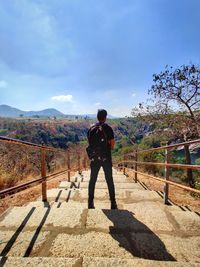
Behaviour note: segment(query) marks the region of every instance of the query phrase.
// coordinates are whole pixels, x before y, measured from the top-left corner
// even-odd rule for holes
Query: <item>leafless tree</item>
[[[179,68],[174,69],[171,67],[166,66],[165,70],[157,74],[153,74],[153,84],[148,92],[152,97],[145,103],[140,103],[138,107],[133,108],[132,115],[139,117],[143,120],[148,122],[160,124],[166,130],[162,133],[169,138],[176,139],[178,138],[184,141],[195,138],[199,138],[200,134],[200,70],[199,66],[192,64],[188,65],[183,65]],[[191,165],[191,160],[188,147],[186,145],[185,151],[187,163]],[[192,178],[192,170],[188,170],[188,180],[190,185],[193,186],[194,182]]]

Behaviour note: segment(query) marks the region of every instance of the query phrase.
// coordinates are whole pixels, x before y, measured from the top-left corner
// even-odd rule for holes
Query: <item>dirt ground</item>
[[[189,191],[177,187],[172,185],[170,185],[169,188],[169,199],[175,204],[180,206],[184,206],[189,208],[189,209],[193,211],[200,212],[200,197],[193,197],[190,192],[187,192]],[[159,191],[163,192],[164,183],[163,185],[163,183],[146,177],[146,176],[138,174],[138,180],[144,182],[145,184],[150,190]],[[130,177],[134,177],[134,172],[130,171],[127,171],[127,173]]]
[[[1,199],[0,200],[0,215],[9,208],[13,207],[14,206],[22,206],[30,202],[37,200],[41,195],[42,190],[41,189],[41,184],[38,185],[33,187],[17,193],[12,195],[9,195]],[[58,187],[58,186],[62,180],[67,179],[67,173],[64,173],[64,174],[57,176],[53,179],[47,182],[47,189],[55,188]],[[70,174],[73,175],[74,175],[74,173]]]
[[[29,202],[34,201],[40,197],[41,195],[41,184],[36,186],[6,197],[2,199],[0,199],[0,214],[1,214],[9,208],[15,206],[22,206],[28,203]],[[190,210],[198,212],[200,212],[200,198],[191,196],[191,194],[187,191],[177,187],[170,185],[169,190],[169,197],[171,201],[177,205],[182,206],[187,206]],[[140,181],[144,182],[147,187],[152,190],[159,191],[163,191],[163,183],[160,182],[146,177],[141,175],[138,175],[139,181]],[[47,182],[47,189],[56,188],[62,180],[67,179],[67,174],[62,174]],[[130,171],[126,172],[129,176],[130,177],[134,177],[134,173]],[[74,174],[73,172],[72,175]]]

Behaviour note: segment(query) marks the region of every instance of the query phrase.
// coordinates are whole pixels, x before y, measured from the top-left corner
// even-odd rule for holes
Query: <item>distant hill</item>
[[[65,115],[61,112],[57,110],[52,108],[50,109],[46,109],[39,111],[23,111],[19,109],[6,105],[0,105],[0,116],[3,117],[16,117],[23,116],[27,117],[36,116],[63,116]]]
[[[97,114],[84,114],[80,115],[77,115],[83,117],[87,117],[95,119],[97,116]],[[118,117],[110,115],[109,113],[107,117],[110,119],[118,118]]]
[[[62,117],[77,118],[75,117],[82,118],[80,117],[96,118],[96,114],[77,114],[79,115],[73,114],[65,114],[61,112],[56,109],[52,108],[46,109],[39,111],[25,111],[3,104],[5,105],[0,105],[0,117],[21,117],[19,116],[28,117],[38,116],[43,117],[51,117],[55,116],[58,117]],[[108,118],[117,118],[111,115],[108,115]]]

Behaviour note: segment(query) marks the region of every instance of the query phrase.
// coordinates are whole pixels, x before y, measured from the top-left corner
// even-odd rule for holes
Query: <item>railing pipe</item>
[[[169,187],[169,184],[167,183],[165,183],[164,188],[164,204],[168,204]],[[165,149],[165,163],[168,164],[170,160],[170,149]],[[169,179],[170,172],[170,168],[166,166],[165,167],[165,180],[168,181]]]
[[[125,153],[123,156],[124,161],[123,168],[123,174],[125,175],[126,174],[125,161]]]
[[[41,164],[41,178],[36,179],[20,185],[5,189],[0,191],[0,198],[6,196],[4,195],[14,193],[17,191],[25,189],[28,187],[33,186],[40,183],[42,184],[42,201],[47,201],[47,181],[48,177],[52,177],[57,174],[62,173],[63,171],[47,176],[46,173],[46,151],[49,151],[66,153],[66,151],[59,149],[52,148],[44,146],[45,145],[40,145],[29,142],[23,141],[16,139],[3,136],[0,136],[0,142],[17,144],[26,146],[33,147],[40,150],[41,156],[40,160]],[[68,151],[68,155],[67,164],[68,168],[64,172],[68,171],[68,181],[70,181],[70,170],[71,172],[70,155]],[[81,167],[80,160],[81,162],[80,154],[78,154],[78,168],[79,172],[81,171]]]
[[[54,152],[59,152],[64,153],[65,151],[61,149],[53,148],[44,146],[29,142],[16,139],[3,136],[0,136],[0,142],[8,143],[12,143],[22,145],[36,148],[41,149],[39,148]]]
[[[188,168],[187,171],[187,178],[189,183],[191,187],[194,187],[195,186],[195,182],[193,178],[193,174],[192,169]],[[186,158],[186,163],[189,165],[191,165],[191,158],[190,154],[189,147],[188,145],[184,145],[185,156]]]
[[[155,151],[160,150],[170,149],[182,146],[196,144],[200,143],[200,139],[196,139],[198,140],[189,141],[185,142],[172,145],[162,146],[163,147],[152,148],[144,150],[138,150],[137,154],[138,153],[143,153]]]
[[[80,175],[81,173],[81,161],[80,152],[76,152],[78,153],[78,171]]]
[[[70,162],[70,153],[68,150],[67,156],[67,160],[68,174],[68,182],[70,182],[70,171],[71,167]]]
[[[0,191],[0,198],[1,198],[8,194],[12,194],[14,192],[18,192],[20,190],[28,188],[30,185],[35,184],[35,185],[42,182],[43,178],[40,177],[40,178],[33,180],[30,181],[20,185],[14,186],[13,187],[4,189]]]
[[[195,139],[197,140],[188,141],[181,143],[171,145],[163,146],[155,148],[152,148],[144,150],[137,150],[138,155],[139,154],[141,153],[145,153],[155,151],[169,149],[176,148],[178,147],[187,145],[188,146],[194,144],[196,144],[200,143],[200,139]],[[135,152],[130,152],[132,153],[125,154],[128,155],[134,155]]]
[[[85,171],[87,168],[87,159],[85,155],[83,161],[83,167]]]
[[[47,201],[47,192],[46,177],[46,152],[44,148],[41,148],[41,178],[43,178],[42,185],[42,201],[45,202]]]
[[[200,190],[196,189],[180,184],[177,183],[169,180],[165,180],[162,178],[157,177],[141,172],[138,171],[138,174],[142,175],[155,180],[159,181],[163,183],[166,183],[170,185],[173,185],[182,189],[189,191],[193,193],[196,193],[200,195]],[[134,171],[133,169],[132,171]]]
[[[35,179],[22,184],[5,189],[1,190],[0,193],[0,198],[1,198],[8,194],[13,194],[19,191],[24,190],[30,187],[40,184],[43,180],[44,179],[40,177],[40,178]],[[48,175],[46,178],[48,181],[63,173],[69,171],[67,170],[64,170]]]
[[[144,165],[152,165],[165,167],[176,168],[191,169],[196,169],[196,170],[200,169],[200,165],[194,165],[182,164],[166,163],[162,163],[148,162],[144,162],[138,161],[137,160],[137,164]],[[135,163],[136,161],[131,161],[125,160],[127,161],[122,161],[122,163]]]
[[[137,165],[138,158],[137,149],[135,152],[135,169],[134,167],[135,171],[135,183],[137,183],[137,173],[138,163]]]

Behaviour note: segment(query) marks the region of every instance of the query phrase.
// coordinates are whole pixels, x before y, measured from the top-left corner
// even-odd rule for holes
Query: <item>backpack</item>
[[[93,161],[94,160],[98,160],[105,161],[106,159],[106,154],[108,147],[108,143],[106,134],[103,128],[103,124],[96,124],[89,129],[88,134],[88,139],[89,145],[86,149],[89,159]]]

